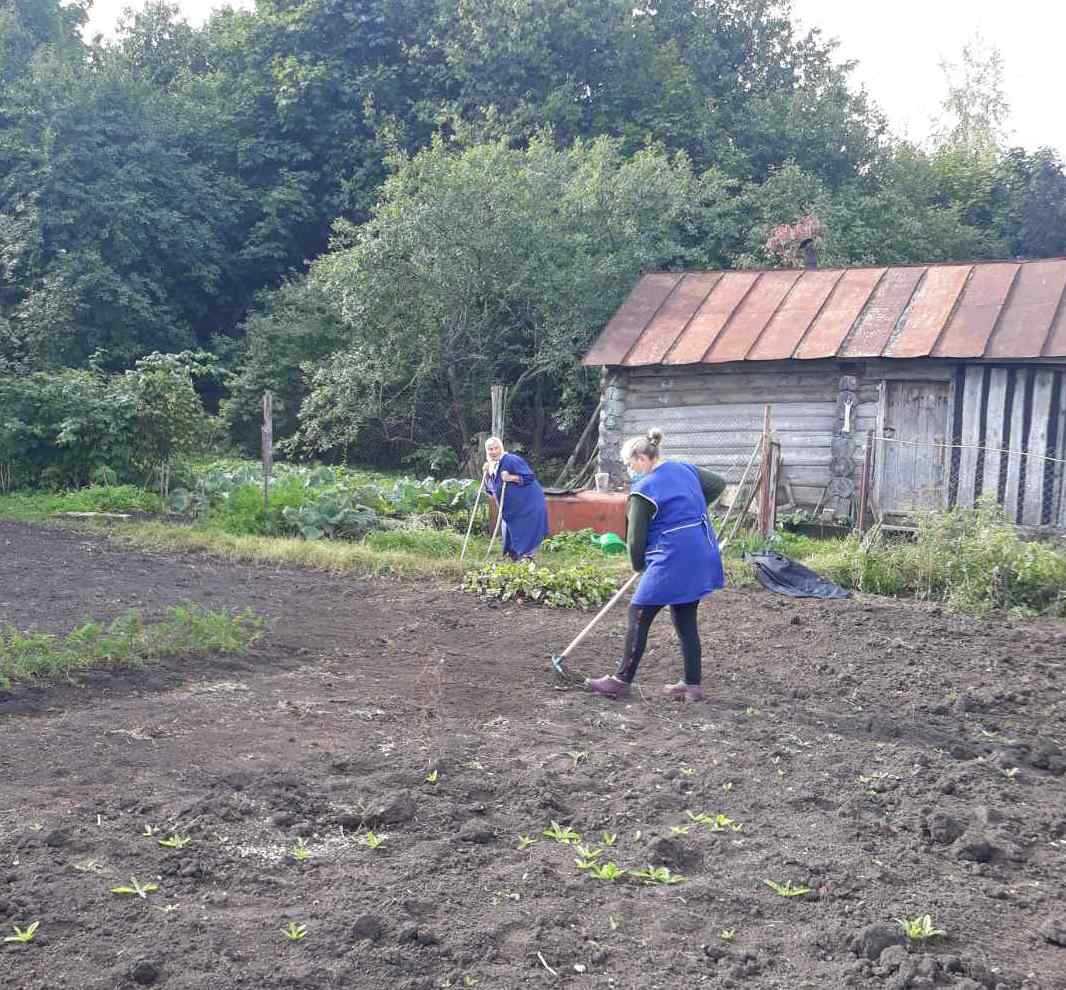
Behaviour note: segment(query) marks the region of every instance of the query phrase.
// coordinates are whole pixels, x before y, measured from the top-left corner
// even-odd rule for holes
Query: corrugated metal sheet
[[[835,358],[983,358],[999,360],[1066,358],[1066,258],[1041,261],[885,268],[750,272],[653,273],[643,277],[584,358],[587,365],[647,366],[769,360]]]

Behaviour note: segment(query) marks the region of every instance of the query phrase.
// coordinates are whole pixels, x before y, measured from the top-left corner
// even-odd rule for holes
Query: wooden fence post
[[[273,455],[272,432],[272,392],[266,391],[263,396],[262,403],[263,422],[261,429],[262,451],[264,514],[268,512],[269,506],[269,486],[272,468]]]
[[[771,438],[771,406],[766,404],[764,412],[764,425],[762,441],[762,457],[760,475],[760,488],[758,509],[759,527],[762,537],[768,537],[772,534],[773,528],[771,505],[772,501],[771,485],[774,484],[776,472],[772,471],[772,460],[773,454]]]
[[[873,459],[874,453],[874,431],[867,432],[862,472],[860,480],[860,492],[857,525],[858,531],[861,535],[865,533],[867,511],[871,492]]]

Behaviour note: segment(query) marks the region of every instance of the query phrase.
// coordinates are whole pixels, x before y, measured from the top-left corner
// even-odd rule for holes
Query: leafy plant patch
[[[0,687],[7,688],[17,681],[66,675],[75,670],[104,665],[135,665],[164,656],[242,652],[260,634],[261,622],[249,613],[235,614],[188,605],[173,607],[163,621],[147,625],[138,613],[130,612],[108,624],[88,621],[65,636],[33,631],[23,632],[11,626],[0,627]]]
[[[603,604],[618,590],[615,579],[595,566],[582,564],[559,568],[550,568],[526,563],[501,563],[490,565],[467,575],[463,583],[464,589],[485,598],[503,601],[535,602],[552,607],[591,609]]]

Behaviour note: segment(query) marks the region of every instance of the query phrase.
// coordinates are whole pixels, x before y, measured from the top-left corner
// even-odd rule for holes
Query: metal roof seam
[[[760,270],[740,299],[736,304],[712,341],[696,363],[706,363],[711,352],[724,335],[738,312],[761,281],[766,272]]]
[[[951,324],[973,278],[977,268],[976,264],[971,264],[969,272],[936,337],[930,346],[926,356],[934,355],[948,328]]]
[[[1040,357],[1055,356],[1044,353],[1049,350],[1054,334],[1055,329],[1060,319],[1066,319],[1066,283],[1064,287],[1055,311],[1049,323],[1047,335],[1039,353]]]
[[[714,291],[721,283],[724,277],[724,273],[718,273],[718,277],[708,290],[700,302],[686,321],[677,335],[660,359],[659,364],[664,364],[686,332],[694,319],[700,312]],[[699,274],[686,272],[685,274]]]
[[[885,267],[876,283],[870,291],[862,307],[849,328],[836,347],[836,355],[840,357],[846,349],[857,329],[862,323],[872,303],[889,272],[895,270],[890,267]]]
[[[796,356],[810,332],[826,308],[834,297],[839,286],[842,282],[847,269],[840,269],[828,294],[811,318],[796,344],[789,355],[789,359],[798,359]]]
[[[625,366],[627,359],[641,341],[648,329],[653,323],[667,302],[674,294],[690,273],[683,272],[658,305],[631,345],[619,359],[617,366]]]
[[[988,355],[993,342],[1002,324],[1004,315],[1008,310],[1016,289],[1020,281],[1024,265],[1018,264],[1002,304],[997,314],[991,330],[986,340],[980,358]]]
[[[887,352],[892,348],[901,335],[918,293],[925,284],[929,275],[929,268],[925,266],[909,296],[877,356],[885,357]]]
[[[741,360],[746,360],[758,344],[782,308],[788,300],[799,283],[803,278],[806,270],[800,272],[796,279],[791,284],[778,303],[762,328],[754,337],[750,345],[746,350]]]

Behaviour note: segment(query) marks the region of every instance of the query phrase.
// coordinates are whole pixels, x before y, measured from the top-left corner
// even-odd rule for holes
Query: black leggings
[[[636,606],[632,604],[629,608],[629,618],[624,655],[618,666],[617,677],[629,684],[633,681],[646,647],[649,630],[654,619],[665,606],[657,605]],[[699,685],[701,681],[701,648],[697,618],[698,601],[670,606],[673,623],[680,642],[684,661],[684,680],[688,685]]]

